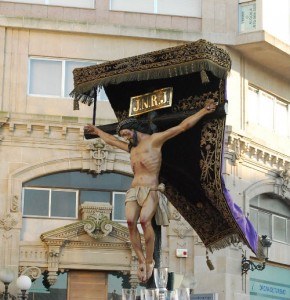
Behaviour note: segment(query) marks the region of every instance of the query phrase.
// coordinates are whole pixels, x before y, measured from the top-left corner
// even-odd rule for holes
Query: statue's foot
[[[146,272],[146,266],[145,262],[143,263],[139,263],[138,268],[137,275],[140,282],[145,282],[147,281]]]
[[[155,262],[153,259],[152,263],[146,263],[146,272],[147,282],[151,277],[154,269],[155,263]]]

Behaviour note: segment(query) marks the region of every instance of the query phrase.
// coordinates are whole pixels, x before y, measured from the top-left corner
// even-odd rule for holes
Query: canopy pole
[[[92,124],[95,125],[96,123],[96,117],[97,101],[97,88],[94,88],[94,95],[93,110],[93,115]]]

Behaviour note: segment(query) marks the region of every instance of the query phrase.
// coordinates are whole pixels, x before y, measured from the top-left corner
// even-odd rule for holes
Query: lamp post
[[[264,251],[265,256],[264,261],[257,264],[256,264],[252,261],[246,258],[246,255],[242,255],[242,260],[241,264],[242,270],[242,275],[247,273],[249,270],[252,271],[256,270],[260,271],[264,270],[266,266],[266,262],[268,261],[268,251],[271,245],[272,245],[272,241],[266,236],[268,235],[262,235],[262,237],[261,241]]]
[[[26,300],[28,298],[26,293],[29,288],[31,287],[32,283],[32,282],[29,276],[23,275],[22,275],[18,277],[16,283],[17,287],[21,290],[21,298],[22,300]]]
[[[12,299],[16,299],[16,297],[12,295],[8,292],[8,288],[9,284],[13,281],[14,277],[14,273],[10,270],[8,269],[4,269],[0,271],[0,282],[1,280],[4,284],[5,288],[4,292],[0,295],[1,297],[1,299],[8,300],[9,298]]]

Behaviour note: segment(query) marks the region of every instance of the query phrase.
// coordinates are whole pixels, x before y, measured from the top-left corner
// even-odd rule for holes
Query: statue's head
[[[134,130],[143,133],[148,134],[152,134],[153,132],[153,131],[150,127],[148,121],[143,120],[139,120],[135,118],[128,118],[119,122],[119,123],[116,130],[117,133],[120,137],[120,131],[124,129]]]
[[[142,121],[135,118],[129,118],[121,121],[118,125],[116,131],[119,136],[122,136],[121,131],[127,129],[125,130],[130,130],[133,132],[129,135],[133,134],[132,135],[128,140],[129,140],[129,150],[130,152],[132,147],[136,147],[138,144],[138,139],[137,132],[139,132],[147,134],[151,134],[154,132],[153,131],[150,127],[147,121]]]

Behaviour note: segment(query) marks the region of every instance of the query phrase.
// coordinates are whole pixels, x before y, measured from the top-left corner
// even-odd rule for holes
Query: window
[[[120,222],[126,221],[125,214],[125,197],[126,191],[130,188],[132,177],[114,173],[104,173],[97,176],[76,171],[70,172],[56,173],[37,178],[24,183],[22,197],[23,216],[28,217],[57,218],[61,218],[65,219],[72,218],[78,218],[79,206],[85,202],[96,202],[108,203],[112,205],[112,220]]]
[[[29,63],[29,81],[28,94],[34,96],[59,97],[67,98],[73,89],[73,70],[76,68],[80,68],[97,64],[96,62],[81,61],[65,60],[59,60],[39,58],[30,58]],[[108,100],[104,89],[100,89],[98,93],[98,100]]]
[[[110,10],[119,11],[135,12],[156,14],[175,15],[189,17],[194,17],[201,18],[201,0],[179,0],[178,3],[174,0],[110,0]]]
[[[23,3],[39,4],[43,5],[47,5],[62,6],[69,7],[88,8],[95,8],[95,0],[69,0],[71,1],[63,0],[5,0],[6,2]]]
[[[286,233],[287,219],[279,216],[273,215],[273,240],[285,242],[287,241],[286,237]]]
[[[266,235],[275,241],[290,244],[290,205],[283,200],[271,194],[262,194],[257,196],[250,200],[250,219],[253,225],[257,231],[259,235]]]
[[[67,290],[68,274],[66,273],[58,273],[56,282],[48,288],[49,284],[48,279],[48,272],[46,272],[38,278],[32,282],[31,288],[29,290],[28,300],[37,300],[54,299],[63,300],[67,299]]]
[[[54,218],[77,218],[77,206],[78,192],[73,190],[60,190],[52,189],[30,188],[24,188],[23,193],[23,216],[32,216]]]
[[[125,199],[126,193],[114,192],[113,192],[113,218],[111,218],[115,221],[124,221],[126,220],[125,211]]]
[[[257,124],[274,132],[277,134],[284,136],[290,136],[290,123],[289,104],[285,101],[274,96],[266,92],[251,86],[249,86],[248,91],[248,119],[250,123]]]

